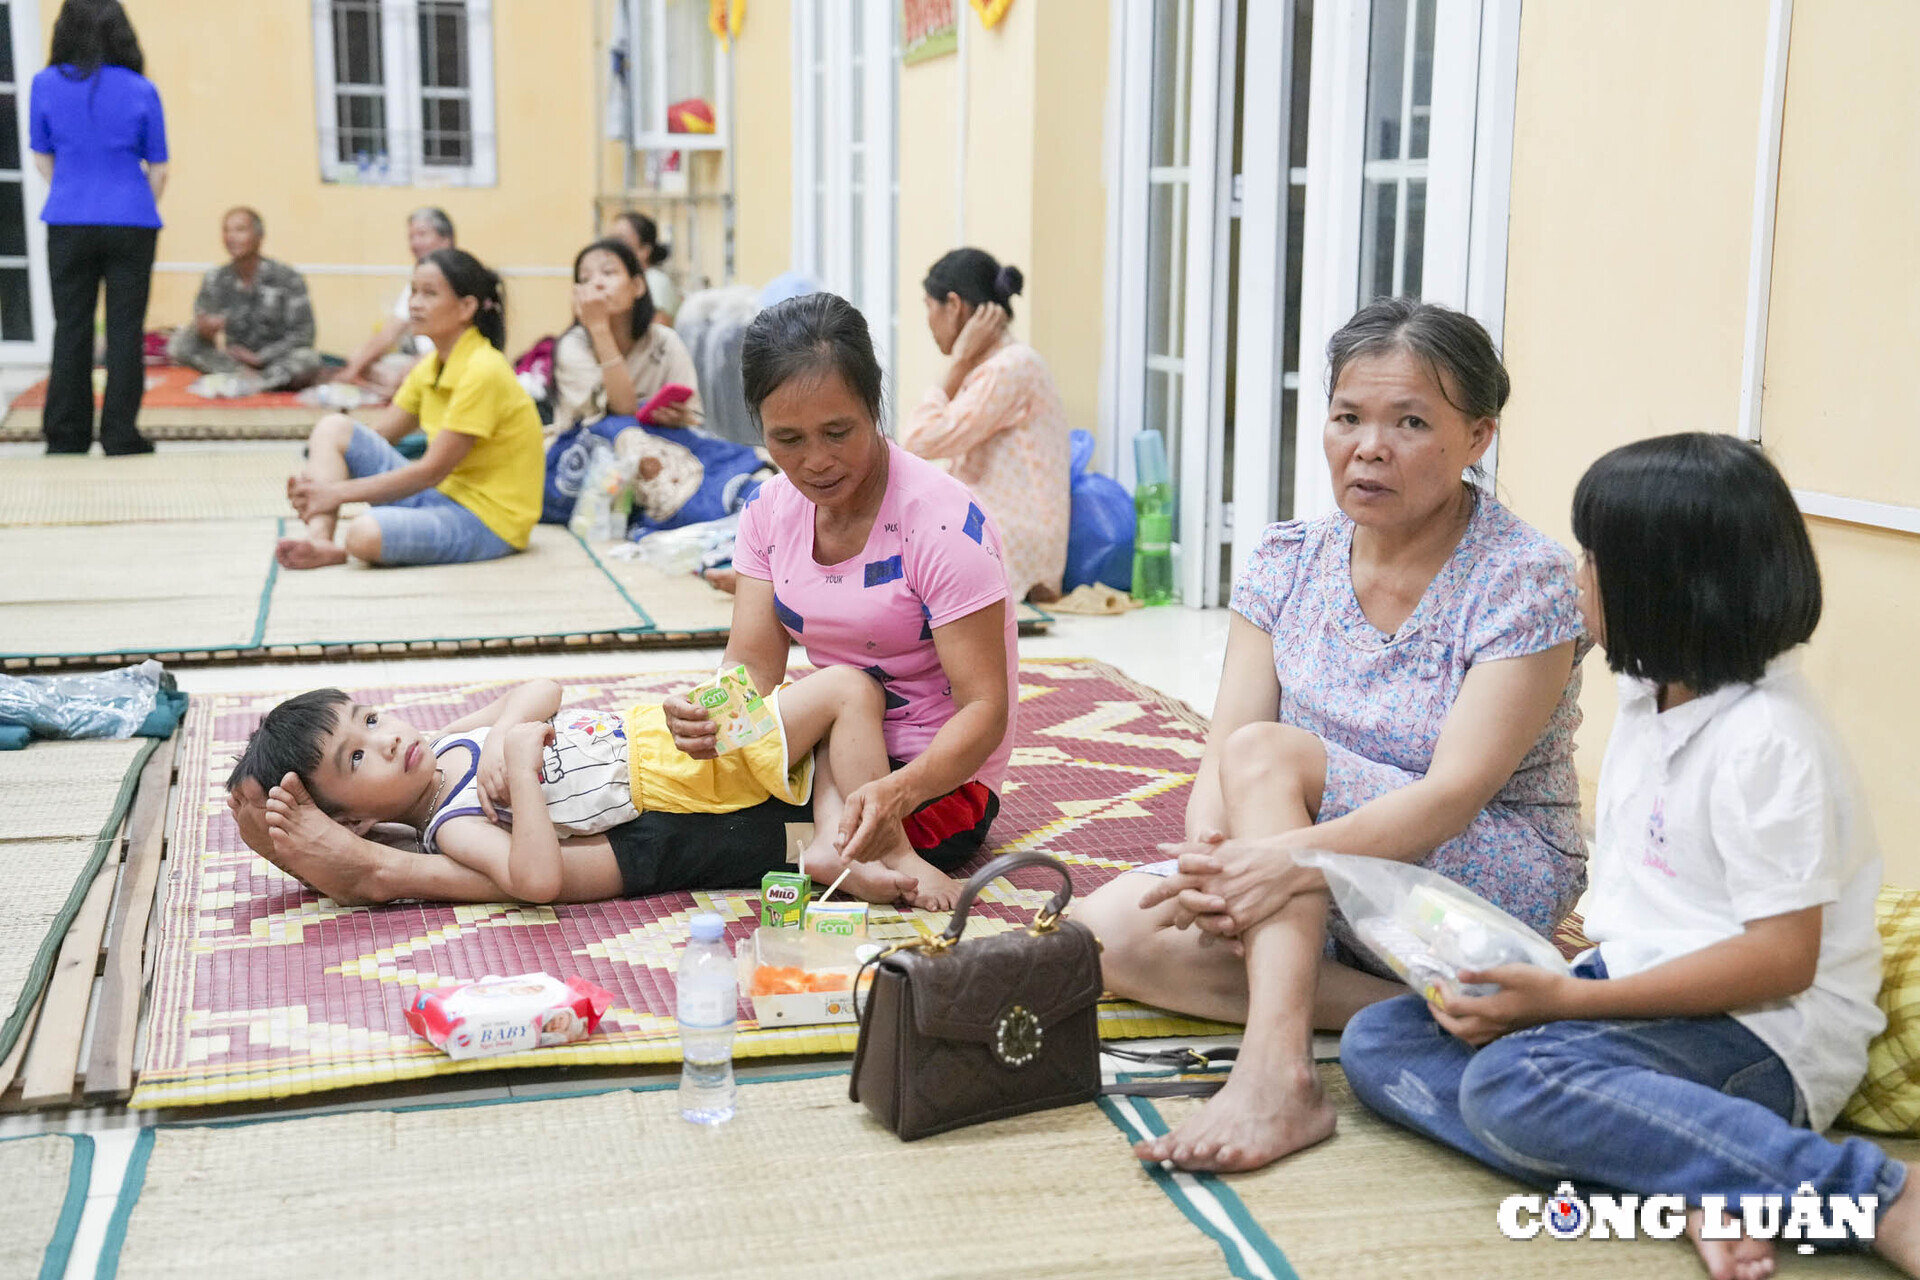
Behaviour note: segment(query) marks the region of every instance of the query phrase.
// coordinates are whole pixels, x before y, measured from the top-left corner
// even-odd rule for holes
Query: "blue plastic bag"
[[[1132,496],[1113,478],[1088,471],[1095,444],[1089,432],[1077,429],[1071,432],[1070,522],[1063,592],[1096,581],[1126,592],[1131,590],[1136,517]]]

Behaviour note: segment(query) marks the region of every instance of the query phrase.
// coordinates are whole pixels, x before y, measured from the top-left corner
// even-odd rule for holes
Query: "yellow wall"
[[[1096,430],[1102,335],[1105,199],[1101,168],[1107,62],[1108,4],[1103,0],[1049,0],[1014,4],[993,30],[984,30],[967,8],[966,187],[963,210],[955,209],[957,170],[954,157],[959,59],[953,55],[902,69],[900,123],[900,349],[896,360],[902,400],[909,404],[942,375],[945,365],[924,326],[921,280],[937,257],[964,242],[1019,267],[1026,275],[1025,293],[1016,303],[1015,333],[1033,344],[1049,363],[1074,426]]]
[[[761,0],[752,5],[746,26],[735,46],[733,62],[735,109],[733,126],[736,143],[736,278],[742,282],[760,286],[790,268],[792,232],[792,91],[791,4],[786,0]]]
[[[378,188],[323,183],[319,177],[311,5],[292,0],[245,3],[126,0],[166,110],[172,161],[157,257],[165,264],[223,261],[218,218],[232,204],[258,206],[268,224],[267,254],[297,264],[377,267],[380,275],[309,275],[323,349],[344,352],[363,340],[391,305],[411,269],[405,242],[405,214],[421,204],[441,205],[455,221],[461,245],[508,274],[510,349],[515,351],[569,320],[567,280],[520,276],[515,269],[566,267],[593,230],[594,142],[600,127],[593,62],[592,5],[583,0],[549,4],[505,3],[494,6],[498,186],[477,188]],[[198,273],[162,271],[155,276],[149,326],[181,322],[190,314]],[[56,0],[41,0],[42,23],[49,32],[59,7]]]
[[[1920,175],[1910,161],[1920,150],[1920,89],[1906,71],[1904,53],[1920,43],[1920,7],[1845,0],[1803,0],[1794,6],[1776,219],[1762,431],[1765,442],[1796,487],[1920,508],[1920,434],[1912,428],[1908,373],[1920,348],[1920,330],[1906,284],[1920,272],[1920,244],[1913,235],[1913,210],[1920,205]],[[1910,648],[1920,620],[1920,537],[1817,520],[1811,522],[1823,570],[1826,612],[1809,654],[1808,671],[1849,743],[1872,797],[1891,881],[1920,885],[1920,785],[1920,754],[1912,745],[1911,727],[1920,721],[1920,682],[1911,677]]]
[[[1501,437],[1501,492],[1524,518],[1566,542],[1573,485],[1595,456],[1625,441],[1681,430],[1737,428],[1754,168],[1761,112],[1766,9],[1740,0],[1672,4],[1631,0],[1606,7],[1533,3],[1523,9],[1505,325],[1514,392]],[[1901,377],[1920,345],[1920,328],[1898,283],[1920,274],[1920,252],[1909,227],[1920,180],[1896,160],[1920,147],[1920,94],[1899,59],[1920,40],[1920,9],[1854,0],[1802,0],[1794,6],[1778,199],[1761,433],[1793,485],[1920,507],[1920,456]],[[1920,621],[1920,538],[1818,519],[1808,521],[1823,570],[1826,609],[1804,667],[1862,772],[1894,884],[1920,885],[1920,799],[1909,727],[1920,719],[1920,684],[1905,676],[1910,639]],[[1579,763],[1589,795],[1613,717],[1612,681],[1598,652],[1589,660]]]
[[[1529,4],[1522,11],[1508,256],[1505,353],[1514,388],[1501,433],[1498,478],[1501,494],[1520,515],[1570,546],[1570,497],[1579,476],[1600,453],[1633,439],[1680,430],[1733,430],[1737,423],[1754,161],[1765,42],[1765,7],[1745,0],[1618,0],[1611,5]],[[1597,652],[1588,661],[1578,762],[1589,795],[1614,714],[1613,682]]]

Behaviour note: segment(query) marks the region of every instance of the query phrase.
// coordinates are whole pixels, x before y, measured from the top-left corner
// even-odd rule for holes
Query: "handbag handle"
[[[1057,860],[1045,854],[1028,851],[1000,855],[972,875],[961,891],[954,908],[950,924],[938,941],[944,946],[957,942],[963,934],[971,907],[977,895],[995,880],[1026,867],[1044,867],[1056,873],[1061,881],[1061,887],[1036,918],[1035,931],[1045,931],[1065,909],[1072,895],[1072,885],[1067,868]]]

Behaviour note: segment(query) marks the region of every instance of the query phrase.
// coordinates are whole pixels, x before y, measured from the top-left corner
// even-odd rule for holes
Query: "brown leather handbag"
[[[1073,891],[1064,865],[1040,853],[1015,853],[998,857],[970,878],[959,897],[949,927],[940,937],[895,946],[869,961],[874,977],[862,1014],[849,1094],[905,1141],[979,1122],[1091,1100],[1101,1093],[1096,1007],[1103,991],[1098,942],[1086,927],[1060,918]],[[982,888],[1003,875],[1027,866],[1047,867],[1059,875],[1062,885],[1028,928],[962,940],[971,905]]]

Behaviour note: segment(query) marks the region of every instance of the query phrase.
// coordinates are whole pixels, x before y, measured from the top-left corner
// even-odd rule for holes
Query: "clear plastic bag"
[[[586,540],[609,541],[624,538],[633,500],[634,460],[620,458],[612,448],[603,446],[594,451],[588,464],[568,526],[579,537]]]
[[[674,576],[692,573],[729,562],[732,558],[739,522],[738,513],[716,520],[649,532],[635,538],[621,558],[635,559],[651,565],[662,572]]]
[[[1567,962],[1550,942],[1519,920],[1446,877],[1422,867],[1386,859],[1311,851],[1294,856],[1299,865],[1316,867],[1324,873],[1338,907],[1359,938],[1408,985],[1431,1000],[1492,994],[1496,985],[1459,982],[1458,973],[1522,962],[1563,974],[1570,972]]]
[[[165,673],[161,663],[151,659],[139,664],[100,673],[57,676],[0,677],[0,722],[27,726],[35,737],[117,739],[131,737],[153,711]]]

